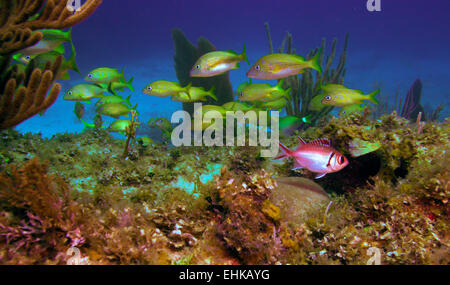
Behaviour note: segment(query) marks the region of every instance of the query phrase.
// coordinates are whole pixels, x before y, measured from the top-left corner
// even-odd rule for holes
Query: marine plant
[[[389,94],[384,94],[384,98],[380,98],[380,104],[376,105],[371,116],[377,118],[385,114],[388,114],[394,111],[402,117],[406,118],[412,122],[418,118],[418,114],[421,113],[421,121],[436,121],[439,117],[446,104],[442,103],[433,109],[432,107],[428,105],[422,106],[421,102],[423,87],[422,81],[418,77],[412,84],[404,97],[399,96],[399,87],[396,89],[394,97]],[[381,83],[374,84],[379,87]]]
[[[140,123],[137,120],[137,114],[135,110],[131,110],[131,120],[130,124],[126,127],[125,132],[126,130],[126,134],[127,140],[126,138],[125,146],[123,154],[123,158],[125,158],[128,156],[130,140],[135,139],[136,135],[137,127],[138,127]]]
[[[319,88],[323,85],[330,83],[339,84],[343,84],[346,71],[345,67],[348,47],[348,33],[345,37],[343,51],[335,68],[332,67],[336,55],[337,39],[334,39],[331,46],[331,52],[325,59],[323,54],[320,55],[319,63],[322,67],[323,72],[321,74],[317,73],[314,79],[312,70],[307,70],[299,76],[291,76],[286,79],[284,89],[292,88],[291,99],[286,107],[286,111],[288,115],[302,118],[311,115],[311,123],[314,125],[320,118],[325,116],[332,111],[333,107],[326,107],[318,111],[313,111],[309,109],[310,102],[315,96],[319,94]],[[288,31],[281,45],[278,50],[279,53],[295,54],[295,49],[292,45],[292,35]],[[311,59],[318,52],[325,49],[326,39],[323,39],[320,48],[313,49],[307,54],[306,59]],[[269,24],[266,21],[265,27],[268,40],[270,53],[274,53],[274,49],[271,37]]]
[[[22,0],[18,1],[0,1],[0,8],[0,129],[10,128],[45,110],[54,103],[62,87],[59,83],[54,84],[61,65],[62,58],[57,56],[53,63],[48,61],[44,69],[34,67],[33,60],[24,71],[19,71],[17,64],[11,64],[13,54],[25,48],[35,45],[43,38],[42,29],[62,29],[71,27],[87,18],[101,4],[102,0],[89,0],[81,6],[81,11],[74,14],[66,8],[68,2],[64,0]]]
[[[204,54],[216,50],[214,45],[204,37],[199,38],[196,46],[188,40],[180,29],[172,29],[172,36],[175,47],[175,53],[174,57],[176,74],[179,82],[182,86],[185,86],[192,82],[192,86],[202,87],[206,90],[210,90],[214,86],[216,91],[217,101],[211,98],[210,98],[203,104],[212,105],[222,105],[233,100],[233,95],[232,86],[230,81],[228,72],[214,77],[206,78],[190,77],[189,73],[192,67],[198,59]],[[194,103],[183,103],[183,109],[191,114],[193,113]]]

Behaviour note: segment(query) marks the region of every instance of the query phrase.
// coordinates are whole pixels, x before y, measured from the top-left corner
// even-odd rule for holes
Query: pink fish
[[[349,163],[346,157],[333,148],[331,147],[331,143],[329,139],[318,139],[307,143],[300,137],[298,137],[300,142],[297,148],[293,151],[282,144],[279,143],[282,153],[273,159],[275,160],[289,157],[293,157],[295,160],[294,169],[306,168],[307,169],[318,174],[315,178],[317,179],[323,177],[328,173],[336,172],[342,170]]]

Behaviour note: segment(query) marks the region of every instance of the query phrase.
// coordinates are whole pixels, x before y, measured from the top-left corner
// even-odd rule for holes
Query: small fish
[[[190,77],[210,77],[218,75],[226,72],[232,69],[236,69],[240,67],[239,62],[244,60],[249,64],[246,54],[246,49],[245,44],[243,51],[240,55],[231,50],[225,51],[215,51],[209,52],[201,56],[196,62],[192,68],[190,72]]]
[[[358,138],[354,138],[349,144],[349,150],[352,156],[354,157],[358,157],[369,153],[378,150],[381,146],[381,145],[378,141],[372,142],[365,141]]]
[[[328,84],[321,87],[321,89],[325,95],[325,96],[321,101],[322,104],[343,107],[356,104],[362,104],[364,99],[374,103],[377,104],[379,103],[375,96],[380,92],[380,88],[369,94],[365,95],[362,91],[346,88],[345,86],[336,84]]]
[[[168,119],[164,118],[152,118],[148,121],[148,125],[153,128],[156,127],[160,128],[162,130],[172,130],[172,125],[170,121]]]
[[[342,108],[339,112],[339,116],[346,116],[355,113],[361,113],[367,108],[367,104],[366,103],[364,104],[358,104],[346,106]]]
[[[238,99],[241,101],[262,101],[267,102],[276,100],[282,98],[282,97],[290,99],[290,95],[291,88],[285,89],[287,90],[282,89],[283,80],[280,80],[276,86],[272,86],[268,83],[255,83],[249,84],[246,82],[240,85],[237,89],[241,91],[238,94]]]
[[[144,136],[145,137],[139,137],[137,140],[139,144],[145,147],[151,145],[155,144],[153,140],[149,138]]]
[[[336,172],[341,170],[348,165],[348,161],[346,157],[333,148],[332,149],[330,140],[326,139],[319,139],[306,143],[302,138],[298,137],[299,141],[298,147],[293,151],[289,149],[281,143],[279,143],[281,150],[281,154],[274,158],[274,160],[281,159],[289,157],[293,157],[295,161],[294,169],[306,168],[312,172],[318,173],[316,179],[323,177],[328,173]]]
[[[16,54],[14,59],[18,60],[20,58],[26,56],[30,56],[48,52],[53,51],[57,52],[62,55],[65,51],[63,43],[68,42],[72,45],[71,33],[72,29],[71,28],[66,32],[59,30],[55,29],[51,29],[37,30],[43,34],[43,38],[39,42],[34,45],[21,50]]]
[[[315,111],[319,111],[323,109],[323,108],[330,107],[329,105],[322,104],[322,100],[328,95],[322,93],[317,95],[312,98],[308,107],[309,110]]]
[[[117,119],[121,116],[127,116],[132,110],[136,110],[137,106],[137,104],[133,107],[131,108],[124,104],[120,103],[108,103],[100,105],[97,109],[97,113],[104,115],[106,115]]]
[[[80,102],[76,102],[74,108],[74,110],[73,111],[76,116],[80,121],[82,117],[83,117],[85,112],[85,108],[84,104]]]
[[[226,109],[221,106],[213,105],[202,105],[201,112],[202,110],[202,118],[206,112],[212,111],[216,111],[220,113],[221,115],[225,116],[227,111]],[[194,116],[196,115],[200,115],[200,108],[198,108],[194,110]]]
[[[135,91],[132,85],[132,84],[134,77],[131,77],[127,82],[115,81],[113,81],[108,84],[103,83],[99,83],[99,85],[105,88],[107,88],[110,93],[117,95],[116,92],[117,91],[123,91],[123,88],[127,88],[134,92]]]
[[[169,138],[170,138],[173,128],[171,123],[168,119],[161,117],[163,118],[152,118],[148,121],[148,125],[152,128],[156,128],[155,127],[159,128],[162,132],[164,137]]]
[[[120,74],[117,70],[117,69],[106,67],[100,67],[102,68],[97,68],[93,70],[86,75],[84,79],[85,80],[89,82],[96,83],[108,84],[111,82],[126,82],[124,75],[124,68],[123,66],[122,71]]]
[[[287,104],[288,103],[286,99],[285,98],[281,98],[273,101],[265,102],[261,104],[258,104],[258,107],[262,108],[266,108],[270,110],[277,110],[281,111]]]
[[[189,90],[192,84],[193,83],[189,83],[187,86],[183,87],[177,82],[168,81],[162,80],[158,80],[160,81],[155,81],[147,85],[142,91],[145,94],[160,97],[166,97],[174,95],[183,92],[189,93]]]
[[[60,68],[56,77],[57,79],[68,80],[70,79],[69,75],[67,71],[69,70],[73,70],[80,74],[81,74],[75,61],[75,51],[73,51],[69,59],[67,61],[63,56],[63,60]],[[41,68],[43,70],[48,62],[54,62],[59,55],[60,57],[60,54],[56,52],[52,51],[46,53],[40,54],[36,56],[32,59],[35,63],[35,67]]]
[[[300,118],[296,116],[287,116],[280,118],[279,119],[279,129],[281,133],[285,136],[291,136],[295,131],[296,130],[300,129],[303,125],[307,123],[311,123],[309,119],[313,116],[312,115],[308,115],[308,116],[301,118]]]
[[[96,127],[95,123],[93,123],[91,124],[86,122],[85,120],[81,119],[80,120],[83,124],[84,125],[83,132],[87,130],[88,129],[96,128]]]
[[[246,112],[250,110],[257,110],[254,106],[250,106],[244,103],[238,102],[228,102],[222,105],[222,107],[227,111],[239,111]]]
[[[299,74],[304,72],[306,68],[312,68],[321,73],[322,69],[319,63],[319,59],[322,52],[321,48],[311,60],[306,60],[301,56],[293,54],[275,53],[266,55],[257,60],[255,64],[251,67],[247,73],[247,77],[253,78],[269,80],[279,79]]]
[[[113,132],[126,133],[126,129],[132,124],[131,120],[127,119],[120,119],[113,122],[109,125],[108,130],[109,132]]]
[[[110,103],[125,103],[131,106],[130,99],[131,95],[125,98],[122,97],[117,95],[109,95],[101,98],[96,104],[96,106],[99,106],[103,104]]]
[[[71,88],[64,94],[63,98],[64,100],[73,101],[82,101],[89,102],[90,99],[97,98],[102,98],[104,92],[108,92],[105,89],[95,84],[87,84],[83,83],[85,84],[80,84],[76,85]]]
[[[192,86],[194,87],[190,87],[188,92],[180,92],[173,95],[172,96],[172,100],[182,102],[191,102],[202,101],[206,101],[208,96],[212,98],[217,101],[217,96],[213,93],[215,89],[215,85],[208,91],[201,87],[196,87]]]

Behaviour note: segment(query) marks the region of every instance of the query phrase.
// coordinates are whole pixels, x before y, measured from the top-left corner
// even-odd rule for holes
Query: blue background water
[[[321,43],[322,38],[327,38],[327,53],[333,38],[338,38],[338,55],[342,49],[345,33],[349,32],[350,36],[345,83],[348,87],[368,91],[381,83],[382,93],[394,95],[397,87],[403,97],[416,78],[421,78],[424,86],[422,103],[435,106],[441,103],[449,103],[450,93],[450,44],[449,21],[450,0],[381,0],[382,12],[368,12],[365,0],[189,0],[146,1],[142,0],[105,0],[91,17],[73,28],[73,39],[77,53],[77,62],[84,77],[93,68],[105,66],[121,69],[124,65],[126,78],[134,77],[135,92],[127,91],[120,93],[125,96],[132,94],[132,103],[137,103],[141,121],[146,122],[152,116],[164,116],[170,118],[171,113],[182,108],[180,103],[172,101],[168,98],[158,98],[144,95],[141,91],[144,86],[155,80],[177,80],[173,62],[174,48],[171,36],[172,28],[177,27],[183,30],[188,39],[195,43],[200,36],[206,37],[220,50],[232,49],[240,53],[245,42],[250,64],[268,52],[268,44],[263,22],[269,22],[274,46],[279,47],[287,30],[293,35],[293,44],[298,54],[304,55]],[[83,82],[83,77],[71,71],[71,81],[61,81],[63,89],[56,103],[42,116],[35,116],[17,127],[20,132],[40,132],[46,137],[63,132],[79,132],[84,128],[72,112],[75,103],[62,100],[62,96],[71,86]],[[230,77],[234,87],[246,80],[247,65],[243,63],[240,69],[230,71]],[[93,104],[86,104],[88,121],[92,120],[94,111]]]

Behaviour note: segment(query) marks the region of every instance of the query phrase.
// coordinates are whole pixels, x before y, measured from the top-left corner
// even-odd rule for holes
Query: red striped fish
[[[323,177],[328,173],[336,172],[342,170],[349,163],[346,157],[333,148],[331,147],[331,143],[329,139],[318,139],[307,143],[299,136],[299,146],[293,151],[288,148],[281,143],[279,143],[281,152],[274,160],[292,157],[295,159],[294,169],[306,168],[307,169],[318,174],[315,178],[317,179]]]

